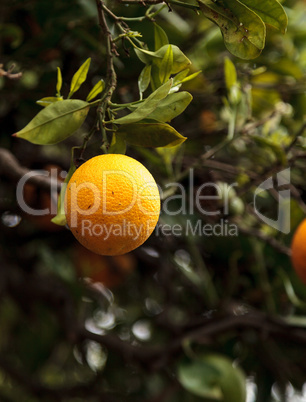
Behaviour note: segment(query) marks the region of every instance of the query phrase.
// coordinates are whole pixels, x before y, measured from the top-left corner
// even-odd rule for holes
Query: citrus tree
[[[297,0],[146,0],[38,1],[4,0],[1,6],[0,33],[0,115],[2,120],[0,146],[1,267],[0,272],[0,399],[4,401],[220,401],[228,402],[304,400],[306,327],[306,291],[305,202],[306,52],[305,3]]]

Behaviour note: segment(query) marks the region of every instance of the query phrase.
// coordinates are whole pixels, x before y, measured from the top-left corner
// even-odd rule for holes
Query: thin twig
[[[298,137],[301,136],[306,129],[306,123],[305,121],[298,131],[294,134],[293,139],[289,145],[285,148],[286,153],[287,153],[291,150],[298,140]]]
[[[101,99],[104,101],[110,101],[114,90],[115,90],[117,82],[117,78],[116,73],[114,67],[113,59],[114,55],[118,57],[118,53],[116,49],[116,46],[113,41],[111,33],[109,29],[106,21],[104,12],[106,8],[102,0],[96,0],[98,10],[99,24],[106,39],[107,53],[106,55],[107,59],[107,81],[106,85],[107,87],[105,93],[107,94]]]
[[[123,4],[141,4],[145,6],[148,5],[155,5],[163,3],[167,4],[170,12],[171,10],[171,6],[169,5],[175,5],[190,9],[197,10],[201,8],[197,5],[193,4],[188,4],[178,0],[170,0],[166,1],[162,0],[142,0],[144,1],[136,0],[118,0]]]
[[[288,247],[281,243],[273,237],[269,236],[265,234],[261,231],[253,228],[248,228],[240,226],[238,226],[239,232],[246,235],[250,236],[255,237],[261,240],[265,243],[268,244],[277,251],[290,257],[291,253],[291,251]]]
[[[105,16],[105,10],[106,8],[102,0],[96,0],[96,3],[98,11],[99,24],[106,40],[106,48],[107,70],[106,86],[105,90],[102,95],[100,105],[97,110],[98,116],[98,124],[102,134],[103,143],[103,147],[106,152],[109,145],[107,135],[105,130],[104,125],[105,114],[108,103],[111,99],[114,91],[117,85],[117,78],[114,66],[113,59],[114,56],[118,56],[118,53],[110,31],[107,24]]]
[[[3,68],[3,64],[0,64],[0,77],[3,76],[4,76],[10,79],[20,79],[22,75],[22,73],[21,72],[17,73],[12,73],[13,69],[14,71],[15,65],[13,64],[6,72]]]

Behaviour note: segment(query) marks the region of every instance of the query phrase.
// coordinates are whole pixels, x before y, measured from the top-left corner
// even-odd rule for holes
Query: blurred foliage
[[[246,376],[250,401],[301,401],[306,369],[304,355],[306,344],[306,289],[293,271],[288,254],[292,233],[306,213],[306,143],[304,130],[306,107],[306,1],[286,0],[281,2],[290,20],[285,36],[271,27],[267,29],[266,45],[260,56],[250,62],[236,58],[227,51],[219,28],[190,9],[173,6],[171,13],[166,6],[154,19],[167,34],[170,43],[180,48],[192,63],[190,74],[202,70],[193,80],[183,83],[182,90],[192,93],[193,100],[185,111],[173,120],[173,128],[189,139],[178,147],[153,149],[127,145],[127,153],[145,164],[151,171],[161,188],[163,212],[157,229],[146,243],[131,254],[132,263],[122,260],[97,258],[79,250],[73,237],[64,226],[56,230],[45,221],[33,220],[19,208],[16,196],[16,183],[1,167],[0,196],[1,225],[0,266],[0,401],[47,401],[142,401],[193,402],[205,400],[199,393],[217,389],[217,401],[230,394],[232,390],[220,391],[229,372],[238,383]],[[42,0],[2,0],[0,6],[0,62],[4,71],[23,75],[18,80],[0,75],[0,110],[1,128],[0,147],[10,150],[22,165],[30,169],[44,169],[51,164],[64,171],[69,171],[72,147],[82,145],[96,118],[95,110],[91,109],[85,122],[76,133],[58,145],[38,146],[10,136],[23,128],[42,109],[35,101],[56,95],[59,66],[62,74],[61,96],[68,98],[73,75],[89,57],[92,62],[86,80],[78,91],[78,98],[85,100],[93,87],[107,76],[105,43],[99,27],[95,1],[82,0],[50,1]],[[290,233],[282,233],[262,222],[254,212],[254,191],[264,180],[289,167],[291,171]],[[145,66],[128,42],[118,42],[119,57],[114,58],[118,83],[111,102],[128,103],[137,100],[145,85],[138,85],[138,79]],[[139,32],[150,50],[154,49],[154,23],[146,19],[127,21],[132,31]],[[144,15],[147,8],[140,4],[126,5],[110,0],[107,4],[114,14],[132,19]],[[256,200],[260,213],[276,220],[277,202],[274,191],[264,191]],[[32,189],[28,195],[35,207],[44,208],[52,203],[45,191]],[[90,139],[83,157],[87,159],[100,152],[101,139],[98,133]],[[106,285],[87,279],[80,272],[99,266]],[[238,227],[238,235],[220,235],[222,230],[229,230]],[[197,382],[202,373],[211,375],[212,382]],[[204,232],[206,225],[215,225],[216,233]],[[190,364],[195,382],[193,390],[189,375]],[[204,197],[195,204],[196,194]],[[218,364],[210,364],[211,355]],[[238,402],[227,396],[229,402]]]

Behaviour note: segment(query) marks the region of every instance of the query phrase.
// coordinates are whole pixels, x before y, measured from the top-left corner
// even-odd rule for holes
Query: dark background
[[[249,401],[304,401],[301,392],[305,380],[306,322],[305,288],[292,269],[289,256],[292,233],[305,214],[305,138],[300,138],[288,155],[281,152],[302,126],[306,108],[305,88],[306,46],[305,1],[284,1],[289,18],[289,30],[284,36],[268,28],[266,48],[258,59],[248,62],[233,58],[242,88],[252,88],[253,103],[250,124],[258,124],[260,140],[240,133],[239,138],[216,154],[209,165],[199,163],[201,155],[224,139],[227,131],[227,120],[224,100],[227,95],[224,79],[224,58],[229,56],[217,27],[192,11],[176,7],[172,13],[166,11],[156,18],[169,36],[170,43],[176,44],[191,59],[194,71],[203,70],[197,79],[184,86],[195,98],[184,114],[173,121],[173,126],[188,139],[180,150],[165,155],[152,149],[128,148],[127,154],[143,162],[162,187],[175,179],[177,172],[186,172],[195,165],[194,192],[204,182],[239,183],[227,221],[239,225],[238,237],[206,236],[167,236],[154,233],[144,245],[127,256],[116,258],[95,256],[79,246],[68,229],[50,223],[50,217],[36,219],[21,212],[16,199],[17,165],[29,169],[49,169],[51,164],[66,172],[69,168],[71,147],[81,144],[95,117],[93,110],[79,132],[58,145],[38,146],[10,136],[26,125],[41,108],[35,102],[42,97],[55,95],[56,67],[61,67],[63,78],[63,94],[67,96],[72,75],[89,56],[92,60],[87,80],[78,93],[78,98],[85,99],[92,86],[106,75],[105,48],[98,22],[95,2],[78,0],[2,1],[0,7],[0,62],[6,72],[14,65],[13,73],[23,73],[20,79],[0,76],[0,215],[0,401],[7,401],[192,401],[204,400],[182,389],[177,376],[178,365],[186,354],[182,340],[189,338],[196,353],[222,353],[240,364],[249,380]],[[292,168],[291,234],[284,235],[265,226],[252,212],[253,191],[263,180],[288,166]],[[125,49],[119,44],[120,57],[114,60],[119,83],[112,101],[122,103],[137,99],[137,80],[143,66],[129,44],[125,43]],[[41,208],[51,205],[47,189],[28,186],[26,196],[30,205]],[[186,225],[186,220],[219,223],[196,212],[192,217],[161,214],[161,223]],[[107,1],[114,14],[133,17],[142,15],[146,9],[141,5],[126,6]],[[149,48],[153,49],[153,27],[150,21],[130,23],[131,28],[141,32]],[[85,159],[100,153],[101,140],[98,135],[92,138],[84,155]],[[276,204],[272,197],[266,197],[261,204],[262,212],[274,218]],[[93,281],[81,279],[77,273],[89,267],[99,272]],[[186,177],[180,181],[189,193],[190,183]],[[292,284],[298,300],[284,287]],[[216,203],[205,203],[204,208],[214,210]],[[172,201],[173,210],[179,209],[179,202]],[[253,172],[252,181],[247,176],[246,171]]]

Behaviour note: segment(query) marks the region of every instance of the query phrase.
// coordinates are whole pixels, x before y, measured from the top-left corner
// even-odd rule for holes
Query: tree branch
[[[22,75],[22,73],[21,72],[17,73],[12,73],[13,69],[14,71],[15,66],[14,64],[10,67],[8,71],[5,71],[3,68],[3,64],[0,64],[0,77],[3,76],[4,76],[10,79],[20,79]]]
[[[17,183],[24,175],[28,174],[32,171],[20,165],[19,161],[16,158],[11,152],[4,148],[0,148],[0,175],[9,179]],[[51,188],[54,188],[54,184],[50,178],[46,176],[42,175],[29,175],[27,183],[31,184],[45,191],[50,191]],[[61,187],[61,183],[58,183],[56,186],[59,192]]]
[[[114,67],[113,59],[114,55],[118,57],[118,53],[116,49],[116,46],[112,40],[112,36],[107,24],[104,11],[105,7],[103,0],[96,0],[97,7],[98,11],[99,24],[106,39],[107,52],[106,57],[107,55],[107,88],[105,92],[107,94],[100,100],[106,102],[110,101],[112,94],[116,87],[117,83],[117,78],[116,73]]]
[[[91,332],[85,329],[81,330],[80,335],[80,340],[90,339],[120,354],[124,360],[129,362],[135,361],[143,365],[148,369],[153,370],[158,370],[167,365],[172,357],[181,351],[183,342],[188,339],[189,341],[198,342],[209,339],[215,342],[219,335],[234,331],[239,332],[252,330],[256,331],[259,337],[283,340],[295,344],[306,345],[306,332],[305,328],[291,325],[282,320],[275,317],[256,310],[253,310],[241,315],[237,315],[232,312],[224,312],[211,319],[207,319],[195,329],[191,329],[184,331],[182,335],[174,339],[169,343],[163,346],[153,347],[148,346],[144,347],[130,344],[111,334],[101,335]]]
[[[114,66],[113,59],[114,55],[118,56],[115,43],[113,42],[111,33],[109,29],[106,21],[104,12],[105,8],[104,2],[101,0],[96,0],[96,2],[98,13],[99,24],[105,37],[106,41],[106,50],[107,68],[107,72],[106,87],[103,93],[100,101],[100,105],[97,110],[99,127],[102,133],[103,145],[105,153],[109,145],[107,136],[106,131],[104,125],[105,114],[108,104],[111,99],[117,84],[117,78]]]
[[[176,5],[195,10],[197,10],[201,8],[197,5],[193,4],[188,4],[178,0],[167,0],[169,1],[161,0],[118,0],[123,4],[141,4],[145,6],[148,5],[155,5],[164,3],[168,5],[169,11],[171,11],[171,9],[170,5]]]

